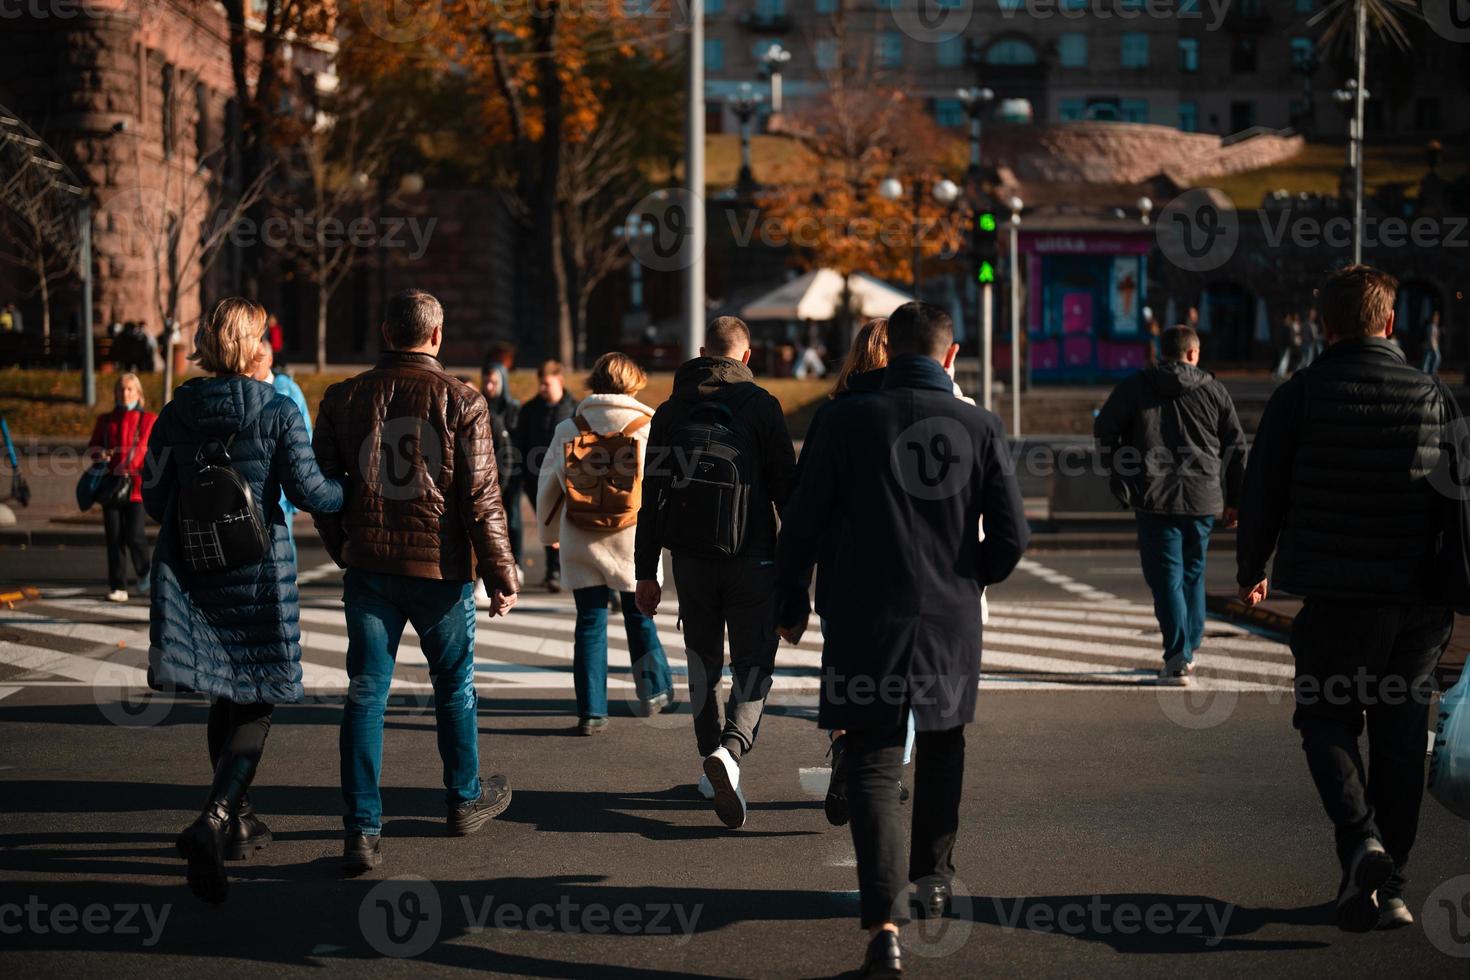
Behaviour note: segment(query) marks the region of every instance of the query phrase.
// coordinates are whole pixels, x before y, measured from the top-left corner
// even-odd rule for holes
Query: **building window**
[[[1178,128],[1185,132],[1198,132],[1198,104],[1190,100],[1179,103],[1178,112]]]
[[[837,0],[814,0],[814,8],[816,13],[821,14],[831,14],[836,12],[838,8],[838,4]]]
[[[838,41],[833,38],[817,38],[814,48],[814,58],[816,66],[819,70],[829,71],[838,68]]]
[[[1027,41],[1013,38],[996,41],[985,51],[985,63],[993,65],[1023,66],[1037,64],[1038,59],[1035,47]]]
[[[1061,35],[1059,42],[1059,55],[1061,66],[1069,68],[1085,68],[1088,62],[1087,37],[1084,33],[1068,33]]]
[[[1235,101],[1230,104],[1231,133],[1238,133],[1253,128],[1256,124],[1256,110],[1255,103],[1250,101]]]
[[[195,83],[195,128],[196,158],[202,163],[213,152],[213,140],[211,132],[211,122],[209,116],[208,93],[207,87],[202,83]]]
[[[1314,59],[1315,43],[1311,38],[1303,37],[1293,37],[1290,41],[1291,66],[1294,71],[1303,72],[1310,70]]]
[[[1085,104],[1082,99],[1072,98],[1060,100],[1058,104],[1058,117],[1061,122],[1082,121],[1085,117]]]
[[[999,0],[999,7],[1005,11],[1015,11],[1019,10],[1023,7],[1025,0]]]
[[[1195,73],[1199,71],[1199,40],[1192,38],[1180,38],[1178,42],[1179,60],[1179,71],[1186,73]]]
[[[967,48],[966,40],[962,34],[939,41],[936,47],[936,56],[937,64],[941,67],[958,67],[964,65]]]
[[[1298,13],[1310,13],[1314,12],[1316,8],[1316,4],[1315,0],[1294,0],[1294,10]]]
[[[1123,99],[1120,104],[1119,117],[1123,122],[1144,123],[1149,122],[1149,104],[1147,99]]]
[[[877,60],[879,67],[888,68],[900,67],[903,63],[903,33],[889,31],[879,35],[877,46]]]
[[[1238,37],[1233,40],[1231,52],[1231,72],[1236,73],[1254,73],[1257,69],[1257,49],[1255,40],[1251,38]]]
[[[1139,33],[1127,33],[1122,36],[1122,68],[1138,69],[1147,68],[1149,64],[1149,39],[1147,34]]]
[[[934,118],[938,125],[946,127],[958,127],[966,124],[968,117],[963,105],[958,99],[935,99],[934,104]]]
[[[724,71],[724,43],[722,39],[706,39],[704,43],[704,58],[706,70],[714,72]]]
[[[713,14],[720,14],[723,10],[724,4],[724,0],[705,0],[705,13],[707,16]]]
[[[174,153],[175,129],[175,95],[174,91],[175,69],[173,65],[165,63],[162,70],[161,89],[161,140],[164,159],[171,159]]]
[[[1121,118],[1121,109],[1118,98],[1094,98],[1087,101],[1084,117],[1089,120],[1115,122]]]
[[[769,20],[785,16],[785,0],[756,0],[756,15],[763,20]]]

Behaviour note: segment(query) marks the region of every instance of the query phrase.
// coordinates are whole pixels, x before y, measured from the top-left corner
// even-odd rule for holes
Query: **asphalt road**
[[[570,694],[550,638],[569,631],[567,603],[530,591],[522,619],[481,625],[489,644],[515,642],[520,657],[487,656],[481,706],[482,771],[506,773],[516,794],[508,811],[474,838],[446,839],[431,710],[411,693],[395,697],[385,733],[385,867],[365,879],[341,879],[335,704],[328,691],[278,713],[253,798],[277,840],[254,860],[237,866],[229,904],[207,909],[190,896],[170,842],[197,810],[207,777],[201,700],[183,698],[130,717],[106,683],[77,681],[79,665],[135,666],[147,613],[139,603],[103,610],[77,588],[96,594],[100,552],[0,551],[4,581],[23,575],[49,595],[0,618],[0,849],[0,961],[10,976],[194,976],[215,970],[385,977],[470,971],[509,976],[834,976],[856,967],[862,953],[850,836],[824,822],[825,748],[797,667],[774,700],[744,774],[751,820],[740,832],[725,831],[691,788],[700,773],[686,712],[635,720],[616,696],[609,733],[596,739],[569,738]],[[1428,799],[1407,899],[1420,924],[1396,933],[1349,937],[1329,923],[1337,878],[1330,837],[1290,726],[1289,697],[1280,685],[1203,686],[1196,693],[1146,687],[1120,663],[1119,675],[1070,689],[1000,668],[969,731],[955,913],[941,925],[906,927],[907,965],[912,976],[1282,976],[1385,973],[1463,978],[1470,953],[1470,838],[1463,823]],[[1036,618],[1034,632],[996,625],[994,661],[1148,653],[1148,630],[1101,626],[1092,610],[1135,624],[1147,618],[1132,552],[1039,555],[991,596],[997,620]],[[1207,650],[1243,675],[1279,669],[1283,655],[1262,641],[1212,625]],[[335,608],[340,585],[326,572],[305,587],[305,604],[321,618]],[[325,557],[307,546],[300,567],[318,569]],[[333,627],[312,625],[327,650]]]

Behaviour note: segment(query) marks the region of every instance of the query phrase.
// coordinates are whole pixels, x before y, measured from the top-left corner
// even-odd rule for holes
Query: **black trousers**
[[[1416,838],[1425,781],[1427,735],[1435,669],[1450,637],[1454,617],[1449,609],[1416,605],[1369,605],[1308,597],[1293,624],[1290,643],[1296,662],[1294,725],[1300,732],[1308,766],[1326,811],[1335,828],[1337,854],[1345,869],[1354,851],[1370,836],[1377,838],[1395,861],[1397,873],[1383,891],[1399,895],[1406,880],[1403,871]],[[1366,769],[1357,743],[1367,724],[1368,758]]]
[[[688,663],[688,680],[698,752],[705,757],[724,744],[736,758],[751,750],[756,739],[765,701],[770,691],[777,646],[774,594],[776,575],[774,560],[743,556],[727,559],[709,559],[674,555],[673,564]],[[724,641],[728,629],[732,683],[722,727],[716,694],[724,669]]]
[[[273,705],[261,703],[237,703],[221,697],[211,704],[207,725],[207,738],[211,764],[217,768],[223,755],[251,757],[258,762],[263,752],[263,747],[271,726]]]
[[[104,508],[103,512],[108,568],[109,588],[114,591],[127,589],[126,560],[131,557],[133,569],[139,581],[145,580],[149,574],[150,564],[145,529],[145,511],[142,503],[129,503],[119,508]]]
[[[916,732],[915,764],[909,856],[906,862],[899,789],[907,724],[902,712],[892,725],[879,729],[849,729],[846,735],[847,787],[860,890],[861,926],[867,928],[905,920],[908,882],[930,881],[948,884],[954,875],[953,852],[959,821],[959,806],[963,785],[965,742],[963,726],[945,730]]]

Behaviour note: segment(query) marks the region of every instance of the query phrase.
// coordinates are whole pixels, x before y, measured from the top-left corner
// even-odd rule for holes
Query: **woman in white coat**
[[[573,671],[580,735],[595,735],[607,727],[607,623],[610,592],[619,593],[638,700],[634,710],[646,717],[672,702],[672,676],[652,618],[640,613],[635,603],[634,543],[639,492],[628,492],[632,474],[624,485],[603,484],[596,478],[599,472],[632,470],[632,453],[636,450],[636,472],[641,479],[651,409],[633,396],[646,385],[646,374],[629,356],[615,352],[600,356],[586,381],[591,394],[579,404],[576,416],[560,423],[554,432],[537,487],[537,514],[544,543],[560,543],[563,579],[572,592],[576,607]],[[627,450],[626,465],[597,463],[610,448],[616,461],[619,446]],[[568,494],[568,450],[575,456],[573,492]]]

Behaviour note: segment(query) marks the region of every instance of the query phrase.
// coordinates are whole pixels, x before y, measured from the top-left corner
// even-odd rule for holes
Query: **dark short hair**
[[[1328,333],[1337,338],[1355,338],[1375,335],[1382,329],[1393,310],[1399,286],[1397,278],[1379,270],[1362,264],[1348,266],[1330,274],[1320,289],[1317,299],[1322,321]]]
[[[722,316],[716,318],[709,323],[706,330],[705,348],[713,356],[733,356],[735,352],[750,346],[751,336],[749,328],[743,320],[734,316]]]
[[[890,353],[895,356],[917,354],[937,358],[943,357],[953,343],[954,331],[952,317],[939,306],[913,300],[897,308],[888,319],[888,345]]]
[[[537,373],[538,380],[544,380],[548,377],[559,377],[563,375],[563,366],[560,361],[553,359],[549,359],[544,361],[538,366]]]
[[[393,296],[388,300],[384,321],[386,336],[393,348],[403,350],[420,346],[429,341],[434,330],[443,326],[443,308],[437,299],[429,293],[415,289],[407,289]]]
[[[1181,360],[1187,352],[1200,346],[1200,336],[1193,328],[1183,324],[1179,324],[1165,330],[1160,337],[1160,345],[1162,356],[1168,360]]]

